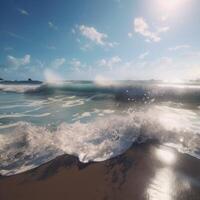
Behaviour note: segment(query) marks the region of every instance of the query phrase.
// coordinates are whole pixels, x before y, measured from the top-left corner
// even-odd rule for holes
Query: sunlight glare
[[[182,9],[182,8],[188,0],[156,0],[156,2],[159,8],[164,10],[167,11],[176,11],[180,9]]]
[[[44,71],[44,75],[46,83],[50,84],[57,85],[63,84],[63,78],[58,74],[56,72],[49,69],[45,69]]]
[[[174,175],[172,170],[170,169],[165,168],[157,171],[155,176],[152,180],[151,184],[149,186],[148,191],[147,189],[148,199],[151,200],[171,200],[173,199],[172,192],[172,187],[174,180]]]
[[[161,147],[163,148],[156,149],[156,152],[155,153],[158,159],[166,164],[172,165],[171,164],[175,163],[176,159],[176,157],[173,151],[172,151],[167,148]]]
[[[192,2],[192,0],[152,0],[153,4],[152,3],[153,7],[152,8],[156,14],[156,15],[161,16],[159,15],[167,17],[166,19],[173,18],[175,16],[181,16],[186,12],[186,8],[188,10],[190,6],[190,5],[194,4]]]

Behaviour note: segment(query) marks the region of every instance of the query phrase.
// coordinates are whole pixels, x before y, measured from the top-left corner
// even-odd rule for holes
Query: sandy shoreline
[[[82,199],[91,200],[108,200],[112,199],[127,200],[131,199],[168,200],[176,199],[187,200],[200,200],[200,160],[194,158],[188,155],[178,153],[174,151],[165,154],[165,148],[163,155],[162,147],[156,144],[142,144],[135,145],[124,154],[112,159],[99,163],[81,164],[74,156],[62,156],[33,170],[21,174],[8,177],[0,177],[0,200],[41,200],[67,199],[74,200]],[[171,158],[171,153],[175,162],[168,162]],[[162,153],[158,156],[156,152],[160,152],[160,148]]]

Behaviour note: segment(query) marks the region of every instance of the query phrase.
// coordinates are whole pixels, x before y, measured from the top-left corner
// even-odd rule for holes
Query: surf
[[[90,98],[96,98],[101,97],[109,99],[109,98],[113,98],[117,101],[126,102],[132,102],[136,103],[141,102],[150,102],[154,101],[158,102],[169,101],[197,104],[200,100],[200,86],[197,84],[169,84],[140,81],[141,82],[131,81],[116,81],[111,84],[105,85],[107,84],[102,85],[91,81],[70,81],[66,82],[63,82],[59,84],[50,84],[46,83],[36,84],[0,84],[0,91],[5,92],[23,93],[29,95],[51,96],[60,95],[67,95],[84,96]]]
[[[48,126],[41,126],[26,122],[19,122],[12,128],[7,127],[0,133],[0,144],[1,148],[0,153],[1,157],[0,168],[0,175],[11,175],[20,173],[32,169],[57,157],[64,154],[73,155],[79,158],[80,162],[86,163],[89,162],[100,162],[117,156],[123,153],[131,147],[135,143],[144,143],[154,139],[161,144],[175,148],[180,152],[189,154],[195,157],[199,158],[200,133],[199,132],[200,124],[197,120],[197,116],[193,112],[183,109],[177,109],[175,110],[169,107],[162,107],[156,106],[149,109],[137,111],[129,110],[125,113],[120,115],[113,113],[109,116],[105,116],[104,118],[96,118],[95,120],[88,122],[81,122],[78,120],[72,123],[63,122],[56,127]]]

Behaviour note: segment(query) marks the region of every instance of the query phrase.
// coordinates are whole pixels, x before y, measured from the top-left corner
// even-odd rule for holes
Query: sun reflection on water
[[[157,171],[155,176],[150,185],[147,191],[148,199],[151,200],[172,200],[172,188],[173,180],[174,176],[172,170],[168,169],[170,168],[165,168]]]
[[[178,198],[176,197],[180,197],[181,194],[190,190],[190,182],[186,176],[180,173],[177,173],[174,167],[173,168],[174,165],[177,161],[177,156],[175,152],[170,149],[166,147],[161,146],[161,147],[154,149],[155,150],[154,154],[158,160],[162,162],[164,164],[159,168],[157,169],[155,175],[150,182],[150,183],[147,189],[147,199],[152,200],[174,200]]]
[[[172,168],[171,170],[171,166],[176,162],[176,157],[175,153],[168,148],[163,146],[160,147],[155,149],[154,150],[154,154],[156,158],[157,159],[163,163],[165,167],[164,168],[160,168],[156,173],[154,178],[152,180],[147,191],[148,199],[151,200],[172,200],[172,194],[173,192],[172,187],[174,180],[174,176],[175,178]]]
[[[175,163],[176,159],[176,157],[175,153],[170,150],[167,148],[161,147],[163,148],[159,148],[155,150],[155,154],[158,159],[166,164],[173,165],[171,164]]]

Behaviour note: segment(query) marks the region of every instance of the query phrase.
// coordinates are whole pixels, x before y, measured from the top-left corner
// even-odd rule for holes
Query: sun
[[[156,6],[160,9],[166,12],[170,12],[175,11],[182,10],[183,8],[186,4],[188,0],[155,0],[156,2]]]
[[[180,7],[183,1],[184,0],[159,0],[161,5],[161,7],[162,7],[168,10],[172,10],[177,8]]]

